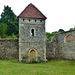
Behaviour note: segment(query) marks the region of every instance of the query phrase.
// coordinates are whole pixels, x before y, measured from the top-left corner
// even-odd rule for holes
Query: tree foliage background
[[[4,37],[2,36],[6,35],[7,31],[7,25],[5,23],[1,23],[0,26],[0,37]]]
[[[50,42],[51,40],[51,39],[55,34],[65,32],[63,29],[59,29],[59,30],[51,33],[47,32],[46,31],[46,35]],[[74,28],[71,28],[67,31],[71,31],[75,30],[75,26]]]
[[[12,37],[12,34],[16,35],[16,37],[18,37],[18,33],[19,29],[18,24],[17,17],[11,9],[12,8],[8,6],[4,6],[4,9],[2,13],[1,12],[0,24],[1,28],[4,24],[4,27],[6,23],[7,27],[5,31],[7,32],[5,34],[1,34],[0,36],[3,37],[4,35],[9,36],[11,35]],[[3,29],[3,28],[2,27],[2,29]],[[0,31],[1,31],[1,30],[0,29]]]
[[[5,5],[2,13],[1,12],[0,25],[0,37],[3,38],[18,38],[19,36],[19,30],[18,21],[17,17],[13,11],[13,9],[12,11],[10,6],[9,8],[8,4],[6,7]],[[47,32],[46,31],[46,35],[49,40],[50,42],[51,40],[51,39],[56,33],[60,33],[65,31],[63,29],[59,29],[59,30],[51,33]],[[75,26],[74,28],[70,28],[69,31],[74,30],[75,30]]]

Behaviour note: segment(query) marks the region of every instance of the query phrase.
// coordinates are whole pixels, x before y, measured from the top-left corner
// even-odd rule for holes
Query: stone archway
[[[35,49],[31,49],[30,51],[29,49],[29,55],[28,53],[29,57],[29,62],[36,62],[37,60],[37,51]]]
[[[71,42],[75,41],[75,35],[69,34],[71,35],[66,36],[64,40],[64,42]]]
[[[31,50],[30,53],[30,62],[35,62],[36,60],[36,52],[33,50]]]

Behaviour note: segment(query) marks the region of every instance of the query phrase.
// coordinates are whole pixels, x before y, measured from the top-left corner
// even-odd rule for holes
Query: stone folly
[[[45,40],[46,42],[45,35],[45,21],[46,17],[32,4],[29,4],[21,13],[19,16],[19,61],[30,62],[46,62],[46,47]]]
[[[49,62],[49,60],[54,59],[58,59],[58,58],[62,59],[66,59],[75,60],[75,30],[63,32],[64,33],[59,33],[54,36],[53,37],[51,42],[49,42],[49,41],[45,35],[45,22],[46,18],[33,4],[29,4],[21,13],[18,17],[19,19],[19,39],[0,39],[0,59],[19,59],[19,61],[28,62],[46,62],[46,58]]]

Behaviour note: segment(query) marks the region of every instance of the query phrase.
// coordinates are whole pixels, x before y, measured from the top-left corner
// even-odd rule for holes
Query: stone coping
[[[75,31],[75,30],[71,30],[69,31],[65,31],[58,34],[61,34],[71,32]]]
[[[56,33],[54,36],[61,34],[69,33],[70,32],[74,32],[75,30],[70,30],[72,31],[65,31],[60,33]]]

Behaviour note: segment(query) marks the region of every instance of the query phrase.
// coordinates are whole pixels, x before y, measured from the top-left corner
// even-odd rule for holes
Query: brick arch
[[[28,61],[30,62],[37,61],[37,50],[33,48],[31,48],[28,52]],[[35,58],[35,60],[31,59],[34,58]],[[32,57],[32,55],[33,55],[33,56]]]
[[[75,36],[71,34],[67,36],[65,40],[66,42],[70,42],[75,41]]]

